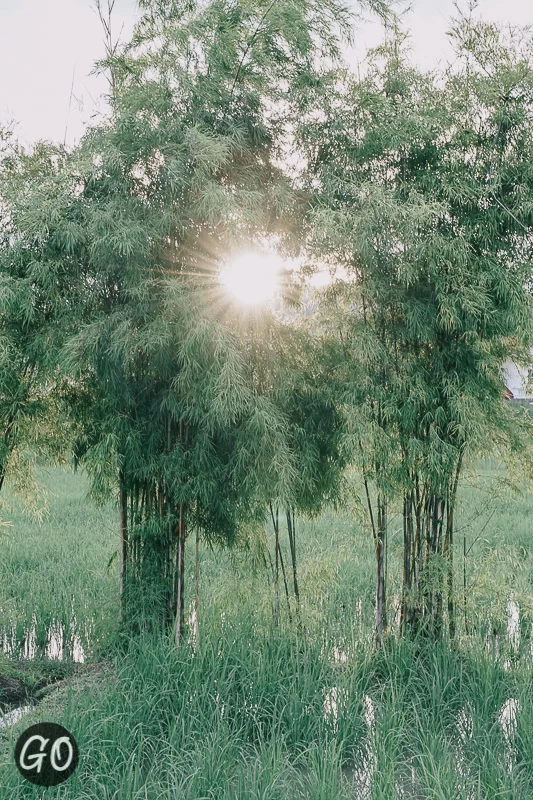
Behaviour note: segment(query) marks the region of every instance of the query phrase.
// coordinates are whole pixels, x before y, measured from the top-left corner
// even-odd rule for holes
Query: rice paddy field
[[[380,651],[373,650],[374,551],[368,530],[353,508],[310,521],[296,520],[302,627],[296,627],[293,597],[290,622],[282,586],[280,626],[272,627],[273,584],[255,547],[227,553],[200,547],[199,640],[193,636],[194,542],[187,542],[189,638],[177,648],[170,639],[149,634],[126,642],[119,638],[118,511],[112,504],[98,508],[89,500],[87,476],[62,468],[41,468],[39,475],[49,507],[41,522],[28,516],[6,492],[0,527],[0,676],[17,676],[32,686],[55,679],[58,687],[11,725],[6,715],[0,731],[0,800],[29,798],[99,800],[343,800],[350,798],[513,799],[533,799],[533,554],[531,544],[533,494],[508,489],[504,468],[488,460],[462,485],[456,532],[455,575],[458,632],[456,644],[427,645],[397,639],[400,582],[401,516],[391,520],[388,560],[388,612],[391,631]],[[59,787],[40,788],[23,780],[12,759],[16,739],[27,726],[41,720],[60,723],[74,734],[81,754],[75,774]],[[288,544],[283,531],[282,548],[289,564]],[[273,532],[265,528],[273,553]]]

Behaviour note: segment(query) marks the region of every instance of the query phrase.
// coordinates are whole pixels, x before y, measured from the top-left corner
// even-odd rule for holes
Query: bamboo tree
[[[281,482],[277,473],[266,473],[261,477],[258,504],[265,498],[274,532],[274,623],[279,625],[279,568],[283,579],[289,622],[293,621],[287,576],[280,538],[279,507],[284,507],[292,570],[297,626],[302,629],[296,550],[296,512],[309,517],[317,516],[326,504],[337,505],[342,494],[342,477],[345,461],[340,449],[341,434],[339,417],[332,399],[333,390],[328,384],[327,365],[318,342],[303,329],[297,316],[280,315],[280,318],[271,317],[260,341],[253,338],[248,340],[249,357],[257,390],[272,402],[284,421],[284,440],[277,455],[278,463],[285,460],[290,466]]]
[[[58,370],[59,352],[64,334],[71,328],[76,297],[68,277],[74,247],[84,240],[75,214],[66,213],[73,182],[68,170],[69,158],[62,148],[42,142],[29,149],[22,147],[8,130],[0,130],[0,492],[9,475],[13,480],[13,487],[34,487],[24,499],[37,512],[39,503],[36,484],[30,479],[31,461],[23,456],[25,450],[41,451],[49,458],[65,459],[73,431],[67,420],[63,401],[70,388]],[[46,236],[52,221],[59,218],[52,237]]]
[[[280,5],[242,3],[234,25],[224,23],[235,11],[231,3],[142,4],[143,15],[129,44],[109,51],[104,67],[112,68],[111,119],[88,132],[78,152],[79,192],[71,204],[82,212],[88,237],[85,252],[78,252],[91,288],[84,312],[92,320],[81,326],[65,348],[65,369],[88,385],[93,404],[90,415],[84,414],[85,464],[92,475],[95,494],[119,488],[119,504],[131,507],[129,525],[122,524],[123,578],[131,584],[122,611],[134,620],[149,607],[160,620],[173,608],[176,641],[184,635],[185,546],[189,533],[226,546],[236,539],[239,527],[261,517],[259,482],[267,471],[270,497],[282,498],[293,471],[285,415],[256,383],[243,357],[248,345],[236,314],[226,307],[216,279],[219,263],[238,247],[248,246],[256,238],[282,234],[296,199],[289,180],[273,161],[298,83],[313,76],[318,43],[335,57],[339,51],[337,28],[346,27],[347,15],[338,4],[286,0]]]
[[[531,336],[531,311],[529,293],[531,242],[530,190],[532,133],[529,112],[533,71],[528,45],[517,40],[506,42],[493,26],[471,27],[465,19],[452,30],[460,54],[469,51],[478,65],[474,75],[459,66],[437,78],[412,69],[402,52],[402,33],[394,30],[389,41],[371,53],[369,73],[361,80],[334,71],[303,104],[298,139],[308,158],[308,190],[314,197],[309,216],[309,247],[315,258],[335,257],[349,276],[324,295],[321,334],[334,343],[332,368],[344,390],[339,399],[347,421],[348,442],[362,473],[378,567],[376,629],[380,628],[387,505],[394,502],[403,508],[403,558],[402,629],[442,635],[446,607],[450,634],[456,634],[453,595],[453,523],[458,481],[466,463],[495,446],[517,451],[526,446],[525,429],[504,402],[502,366],[506,359],[527,363]],[[323,122],[316,124],[318,108]],[[370,511],[374,491],[376,508]]]
[[[300,596],[298,583],[297,570],[296,540],[295,512],[294,507],[288,507],[286,511],[287,527],[291,557],[292,570],[293,576],[293,589],[296,602],[296,613],[298,625],[298,628],[301,629],[301,625]]]

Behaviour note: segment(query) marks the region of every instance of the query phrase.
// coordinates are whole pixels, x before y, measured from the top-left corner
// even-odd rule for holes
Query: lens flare
[[[223,265],[220,271],[220,281],[225,290],[238,302],[247,306],[258,306],[267,305],[272,302],[279,288],[280,282],[280,274],[283,268],[283,262],[275,253],[267,252],[257,252],[252,250],[241,253]]]

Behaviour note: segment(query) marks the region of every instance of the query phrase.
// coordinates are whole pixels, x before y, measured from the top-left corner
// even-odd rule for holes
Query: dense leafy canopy
[[[68,413],[69,425],[58,425],[57,451],[74,435],[76,455],[90,471],[94,495],[119,494],[122,612],[132,619],[147,610],[184,632],[184,541],[192,530],[213,544],[233,544],[281,506],[287,514],[295,587],[294,510],[310,514],[346,498],[345,467],[357,468],[377,553],[377,640],[386,627],[386,550],[391,503],[403,507],[404,545],[403,623],[417,626],[421,619],[442,630],[444,586],[447,580],[449,626],[453,634],[453,514],[458,480],[465,463],[493,447],[527,451],[526,427],[504,401],[501,369],[505,359],[527,364],[531,339],[532,110],[533,68],[530,40],[504,40],[496,28],[459,19],[452,32],[459,58],[442,74],[425,74],[408,65],[402,33],[394,25],[385,44],[371,52],[367,74],[359,79],[339,63],[343,38],[350,35],[350,13],[335,0],[260,2],[143,0],[141,19],[129,44],[113,48],[101,66],[112,74],[109,118],[91,128],[74,152],[42,143],[30,154],[5,139],[2,160],[0,251],[0,486],[17,446],[35,430],[34,420]],[[309,263],[342,267],[345,276],[316,297],[317,313],[283,316],[268,308],[248,315],[235,308],[217,279],[220,264],[233,254],[268,243]],[[367,5],[392,19],[384,3]]]

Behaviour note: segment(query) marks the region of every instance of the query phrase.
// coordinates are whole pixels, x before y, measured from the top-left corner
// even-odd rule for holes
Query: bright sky
[[[104,77],[89,76],[95,60],[104,55],[102,30],[91,0],[0,0],[0,123],[16,122],[16,134],[27,143],[46,138],[71,144],[78,140],[91,116],[104,108],[101,99],[108,87]],[[450,49],[445,33],[450,16],[454,13],[453,0],[412,0],[412,11],[407,18],[412,32],[413,58],[422,66],[428,68],[449,57]],[[530,0],[480,0],[477,14],[487,19],[514,24],[530,24],[533,20]],[[129,37],[137,14],[135,0],[116,0],[113,25],[117,34],[123,26],[123,37]],[[366,47],[377,45],[381,38],[380,27],[374,23],[360,25],[351,61],[363,60]]]

